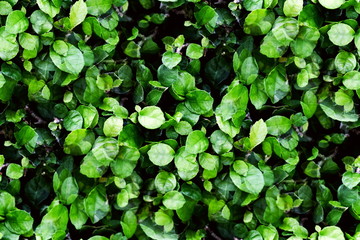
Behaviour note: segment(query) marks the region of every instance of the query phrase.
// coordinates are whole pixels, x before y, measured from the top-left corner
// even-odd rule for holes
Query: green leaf
[[[278,136],[285,133],[289,130],[290,130],[292,124],[291,120],[283,116],[274,116],[265,121],[267,127],[268,133],[275,136]]]
[[[301,58],[305,58],[311,56],[312,52],[313,52],[320,37],[320,33],[316,28],[304,26],[301,26],[298,34],[293,42],[291,42],[290,46],[293,53],[297,56]]]
[[[110,207],[107,199],[105,186],[101,185],[98,185],[94,188],[93,188],[86,198],[84,200],[85,211],[89,218],[91,219],[92,223],[96,223],[105,217],[110,211]]]
[[[355,69],[356,65],[356,59],[355,55],[349,52],[343,51],[338,53],[335,59],[335,67],[338,72],[344,74],[351,71]]]
[[[85,19],[87,14],[87,7],[86,3],[82,0],[79,0],[76,2],[71,6],[69,18],[71,29],[75,28],[77,26],[82,23]]]
[[[225,133],[220,130],[217,130],[213,132],[210,137],[210,141],[212,145],[213,150],[218,154],[223,154],[230,151],[233,147],[233,139]]]
[[[19,50],[19,46],[16,40],[16,35],[14,34],[8,33],[5,29],[5,27],[1,27],[0,30],[0,58],[5,61],[7,61],[15,57],[17,54]],[[2,90],[6,91],[4,92],[9,92],[10,89],[10,96],[6,98],[1,96],[5,94],[3,92],[0,96],[4,101],[11,96],[11,94],[14,82],[9,80],[7,80],[5,85],[2,86]],[[8,89],[7,91],[5,90]]]
[[[304,115],[308,118],[310,118],[315,114],[318,104],[316,95],[311,91],[308,91],[304,93],[302,100],[300,103],[303,110]]]
[[[357,186],[360,182],[360,174],[348,171],[344,173],[342,177],[342,182],[347,188],[352,189]]]
[[[203,51],[204,51],[203,47],[197,44],[192,43],[190,44],[189,44],[186,50],[186,56],[188,56],[190,58],[194,59],[198,59],[202,57],[203,55]]]
[[[337,23],[333,25],[332,25],[329,31],[328,30],[328,35],[330,40],[334,45],[341,46],[345,46],[349,44],[354,38],[355,32],[353,29],[353,28],[346,24],[342,23]]]
[[[155,179],[155,184],[156,190],[160,193],[164,194],[175,189],[176,185],[177,184],[175,175],[171,173],[165,171],[161,171],[163,172],[158,173]]]
[[[83,199],[78,197],[71,205],[69,215],[71,223],[75,226],[76,229],[81,229],[82,227],[86,222],[88,218],[88,217],[85,212],[84,203]]]
[[[185,106],[192,112],[201,115],[209,112],[212,108],[214,100],[209,93],[203,90],[194,90],[189,92],[186,96]]]
[[[343,108],[331,102],[331,100],[327,99],[319,104],[321,108],[327,116],[335,120],[346,122],[355,122],[359,119],[358,115],[351,111],[352,112],[344,112]]]
[[[295,17],[299,15],[303,8],[303,0],[286,0],[284,3],[283,11],[285,15],[285,16],[290,17]]]
[[[196,154],[192,154],[187,152],[185,149],[185,147],[181,147],[177,152],[175,158],[175,165],[177,169],[179,175],[182,180],[187,181],[195,177],[199,171],[199,166],[196,159]]]
[[[53,20],[50,16],[46,14],[42,11],[41,10],[37,10],[33,12],[30,17],[30,21],[32,25],[32,27],[37,34],[42,34],[50,31],[53,27]]]
[[[185,148],[188,153],[195,154],[201,153],[207,150],[209,146],[209,141],[204,132],[203,132],[199,130],[196,130],[192,132],[187,136]]]
[[[14,10],[16,11],[13,11],[7,16],[6,23],[5,27],[6,31],[12,34],[17,34],[26,31],[29,26],[29,22],[25,15],[25,13],[19,10]]]
[[[75,201],[78,196],[79,188],[75,178],[71,177],[67,177],[62,183],[61,186],[59,199],[65,204],[67,205],[71,204]]]
[[[81,115],[78,111],[74,110],[70,110],[72,111],[69,111],[64,119],[63,125],[66,130],[69,131],[75,131],[73,130],[81,129],[83,126],[83,119]]]
[[[319,232],[319,236],[318,239],[321,240],[345,240],[344,234],[339,227],[335,226],[329,226],[324,228]]]
[[[264,141],[268,131],[267,128],[267,124],[262,120],[264,119],[261,119],[254,123],[250,129],[249,142],[250,140],[250,150],[251,150]]]
[[[0,1],[0,15],[9,15],[12,11],[12,6],[10,5],[11,4],[5,1]]]
[[[202,25],[204,25],[208,23],[216,16],[216,12],[215,9],[214,9],[208,5],[204,5],[199,11],[194,14],[196,21],[197,24],[201,26]]]
[[[104,123],[103,131],[106,137],[115,137],[119,135],[123,128],[123,119],[119,117],[115,116],[110,116]]]
[[[246,163],[248,169],[245,176],[242,176],[232,169],[230,171],[230,177],[236,187],[245,192],[252,194],[259,194],[263,188],[265,184],[264,179],[264,177],[261,171],[253,165]]]
[[[153,145],[152,145],[148,153],[149,158],[152,163],[158,166],[164,166],[170,163],[173,159],[175,155],[175,150],[174,152],[173,148],[166,144],[162,143],[158,143]]]
[[[319,0],[319,3],[324,7],[328,9],[336,9],[340,7],[341,5],[345,3],[345,0]]]
[[[258,36],[256,35],[262,35],[266,34],[270,31],[275,20],[275,15],[272,11],[265,9],[257,9],[253,11],[245,18],[244,29],[244,31],[246,34]]]
[[[26,233],[32,230],[34,220],[29,213],[23,210],[16,209],[11,211],[9,211],[6,215],[5,219],[6,217],[5,226],[12,232],[21,235]]]
[[[155,129],[160,128],[161,125],[165,123],[165,119],[164,114],[160,108],[156,106],[149,106],[144,108],[139,112],[138,119],[139,123],[144,127],[148,129]]]
[[[10,178],[14,179],[18,179],[22,177],[23,175],[24,170],[23,167],[17,164],[13,163],[12,163],[10,164],[9,164],[6,170],[6,175]]]
[[[163,204],[167,209],[174,210],[180,209],[185,203],[186,201],[184,197],[180,192],[176,191],[169,191],[171,192],[167,192],[163,197],[162,202]]]
[[[286,96],[290,91],[290,87],[287,80],[286,76],[286,72],[285,68],[281,65],[279,65],[273,69],[265,79],[264,82],[265,89],[266,93],[273,103],[277,103],[278,102]]]
[[[111,164],[111,169],[115,176],[122,178],[128,177],[132,175],[134,168],[135,168],[140,157],[140,153],[136,148],[124,146],[120,147],[119,152],[115,159]]]
[[[133,211],[127,211],[122,215],[122,219],[120,222],[122,228],[124,233],[127,238],[131,238],[135,233],[138,225],[137,218]]]
[[[348,89],[352,90],[356,90],[360,89],[360,73],[357,71],[349,71],[351,72],[347,72],[343,77],[343,81],[342,82],[344,86]]]
[[[48,209],[48,211],[42,219],[40,224],[36,227],[35,231],[36,235],[40,237],[45,240],[50,239],[52,239],[53,236],[56,232],[65,231],[67,230],[68,218],[69,220],[68,213],[68,209],[64,206],[60,204],[58,204]]]
[[[1,191],[0,194],[0,216],[4,216],[9,212],[15,209],[15,199],[12,195],[7,192],[3,191]]]
[[[72,131],[65,139],[64,147],[64,151],[66,154],[75,155],[84,155],[88,153],[90,151],[95,140],[95,134],[92,132],[88,130],[84,129],[79,129]]]
[[[109,10],[110,10],[113,1],[111,0],[88,0],[86,1],[87,9],[88,13],[95,16],[99,16],[105,13]]]
[[[172,52],[173,51],[168,51],[164,53],[162,57],[162,62],[167,68],[172,69],[180,63],[181,59],[182,58],[180,54]]]
[[[83,55],[81,51],[70,43],[67,43],[61,40],[56,40],[58,41],[55,41],[51,50],[50,51],[50,57],[54,64],[61,70],[68,73],[76,75],[80,73],[82,70],[85,64]],[[58,50],[59,46],[61,46],[60,49],[59,48]]]
[[[60,11],[60,6],[56,6],[54,3],[54,1],[46,0],[36,0],[37,4],[42,11],[47,14],[52,18],[54,18]]]

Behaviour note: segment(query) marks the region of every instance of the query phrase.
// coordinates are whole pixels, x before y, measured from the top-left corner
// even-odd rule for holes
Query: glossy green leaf
[[[159,166],[164,166],[168,164],[173,160],[175,153],[175,152],[173,149],[173,148],[166,144],[162,143],[158,143],[156,144],[151,146],[150,150],[148,151],[148,155],[151,162],[156,165]]]
[[[80,24],[84,21],[87,14],[87,7],[86,3],[82,0],[80,0],[76,2],[71,6],[69,18],[71,28],[73,28],[79,25]]]
[[[160,127],[161,125],[165,123],[165,119],[164,114],[159,107],[154,106],[150,106],[142,109],[139,113],[138,120],[140,124],[144,127],[148,129],[156,129]]]
[[[95,223],[101,220],[102,219],[109,213],[110,209],[106,194],[106,190],[103,185],[99,185],[94,188],[91,191],[88,195],[84,200],[85,211],[86,213],[93,223]]]
[[[22,33],[23,32],[27,30],[29,26],[29,22],[24,12],[18,10],[14,10],[16,11],[13,11],[7,16],[5,28],[7,32],[14,34]]]
[[[290,119],[287,118],[283,116],[274,116],[265,121],[266,124],[268,133],[275,136],[278,136],[285,133],[289,130],[290,130],[292,124]]]
[[[329,31],[328,30],[328,35],[331,42],[335,45],[339,46],[343,46],[347,45],[354,39],[355,31],[349,25],[342,23],[337,23],[333,25],[332,25]]]

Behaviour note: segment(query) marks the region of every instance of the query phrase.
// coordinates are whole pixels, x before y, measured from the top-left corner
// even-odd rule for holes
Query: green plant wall
[[[101,240],[150,239],[187,239],[302,240],[360,240],[360,147],[359,113],[360,78],[359,65],[360,33],[358,21],[360,2],[356,0],[219,0],[215,1],[185,0],[0,0],[0,240],[28,239],[44,240],[81,239]]]

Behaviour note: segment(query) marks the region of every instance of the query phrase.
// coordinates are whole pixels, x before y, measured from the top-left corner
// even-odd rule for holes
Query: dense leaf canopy
[[[359,0],[208,0],[0,0],[0,239],[58,239],[124,240],[129,239],[218,239],[273,240],[284,239],[353,240],[360,239],[360,147],[359,115],[360,79],[360,29],[358,23],[360,4]]]

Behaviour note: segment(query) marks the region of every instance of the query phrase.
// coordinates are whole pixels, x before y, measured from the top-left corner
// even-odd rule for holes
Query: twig
[[[7,164],[2,164],[4,165],[0,166],[0,171],[4,168],[6,168],[9,164],[10,163],[5,163]]]
[[[116,11],[120,18],[121,16],[121,19],[124,15],[120,9],[120,8],[114,5],[113,6],[113,7]]]
[[[212,231],[208,225],[207,225],[203,228],[207,231],[207,233],[208,231],[211,236],[212,237],[217,240],[221,240],[223,239],[216,234],[214,234],[216,233]]]
[[[48,123],[39,116],[31,109],[30,108],[27,104],[24,108],[33,118],[37,120],[37,121],[33,123],[36,125],[45,125]]]

